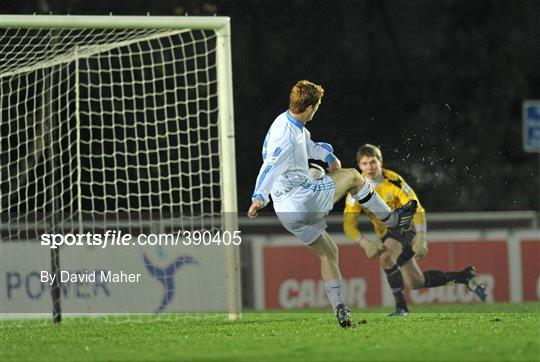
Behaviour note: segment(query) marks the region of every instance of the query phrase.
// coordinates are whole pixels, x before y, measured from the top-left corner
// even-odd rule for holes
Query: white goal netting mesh
[[[192,30],[0,29],[1,145],[1,227],[2,281],[2,314],[50,313],[51,308],[50,285],[41,279],[41,271],[51,271],[51,249],[39,244],[43,234],[104,234],[109,230],[138,237],[142,234],[175,233],[179,230],[208,230],[213,232],[220,229],[221,193],[216,62],[216,36],[214,31]],[[181,243],[175,246],[135,245],[122,247],[64,246],[59,247],[59,269],[73,276],[105,271],[142,274],[138,283],[113,283],[98,277],[98,281],[72,280],[61,283],[62,308],[65,313],[157,313],[183,311],[226,311],[225,255],[223,248],[211,246],[187,246]]]

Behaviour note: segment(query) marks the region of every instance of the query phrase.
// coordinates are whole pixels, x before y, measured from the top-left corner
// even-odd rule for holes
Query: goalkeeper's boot
[[[408,316],[409,313],[407,309],[400,308],[396,308],[392,313],[388,314],[388,316],[393,317],[404,317]]]
[[[487,297],[486,291],[486,287],[482,284],[478,283],[476,278],[477,274],[474,266],[470,265],[460,272],[462,279],[465,285],[467,285],[468,289],[476,295],[483,301],[485,301]]]
[[[381,220],[387,228],[392,229],[401,229],[405,231],[409,231],[412,227],[412,222],[418,206],[418,202],[416,200],[412,200],[405,205],[399,208],[397,208],[385,219]]]
[[[336,316],[338,320],[340,327],[345,328],[354,327],[354,324],[350,310],[345,304],[338,304],[336,308]]]

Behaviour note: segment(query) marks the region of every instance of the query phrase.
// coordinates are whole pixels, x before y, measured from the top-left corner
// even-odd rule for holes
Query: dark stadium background
[[[522,145],[521,107],[523,99],[540,99],[540,1],[470,1],[466,0],[430,1],[394,1],[372,0],[350,1],[89,1],[18,0],[1,2],[0,13],[13,14],[147,15],[222,15],[231,16],[239,210],[246,210],[261,161],[261,144],[268,127],[276,115],[286,109],[290,87],[299,79],[308,79],[322,84],[326,91],[321,108],[309,128],[314,139],[331,143],[345,167],[353,167],[356,148],[367,142],[382,146],[386,166],[401,173],[416,191],[429,211],[480,210],[540,210],[539,154],[524,153]]]

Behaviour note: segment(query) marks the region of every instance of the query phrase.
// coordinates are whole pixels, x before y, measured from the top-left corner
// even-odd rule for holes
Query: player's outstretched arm
[[[367,258],[372,258],[379,255],[384,250],[384,246],[379,242],[373,241],[363,235],[358,227],[360,216],[362,210],[360,204],[348,193],[346,200],[343,216],[343,228],[346,235],[352,240],[359,244],[363,249]]]
[[[270,200],[269,195],[275,180],[286,171],[289,163],[291,144],[286,138],[277,142],[273,142],[272,138],[268,143],[272,146],[268,147],[265,158],[258,175],[254,192],[252,198],[252,203],[248,211],[248,217],[252,219],[258,217],[258,211],[267,205]]]
[[[258,218],[258,211],[264,207],[264,205],[263,201],[259,200],[254,200],[249,208],[248,212],[247,214],[250,219],[255,219],[257,216]]]

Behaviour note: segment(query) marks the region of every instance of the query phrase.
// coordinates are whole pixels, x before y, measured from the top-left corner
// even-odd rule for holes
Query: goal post
[[[224,65],[217,68],[218,78],[218,102],[221,106],[220,115],[220,141],[222,158],[221,163],[221,172],[224,182],[222,186],[222,195],[224,214],[224,229],[232,231],[238,230],[236,174],[234,118],[233,111],[232,64],[230,46],[230,27],[229,23],[218,30],[217,47],[217,63]],[[231,246],[227,250],[227,277],[228,289],[229,319],[236,320],[240,318],[241,305],[240,276],[240,260],[238,247]]]
[[[0,76],[2,104],[2,176],[2,249],[9,243],[35,241],[51,224],[54,232],[98,232],[110,227],[125,227],[134,232],[142,230],[162,231],[208,224],[210,228],[233,232],[238,230],[230,19],[225,17],[0,15]],[[229,320],[240,318],[241,307],[239,246],[221,246],[225,259],[226,295]],[[66,248],[50,253],[50,263],[57,266],[66,260],[61,256]],[[52,292],[56,299],[61,295],[58,285]],[[216,260],[214,254],[200,257]],[[60,307],[60,300],[53,301],[53,305]],[[60,320],[57,309],[53,318]]]

